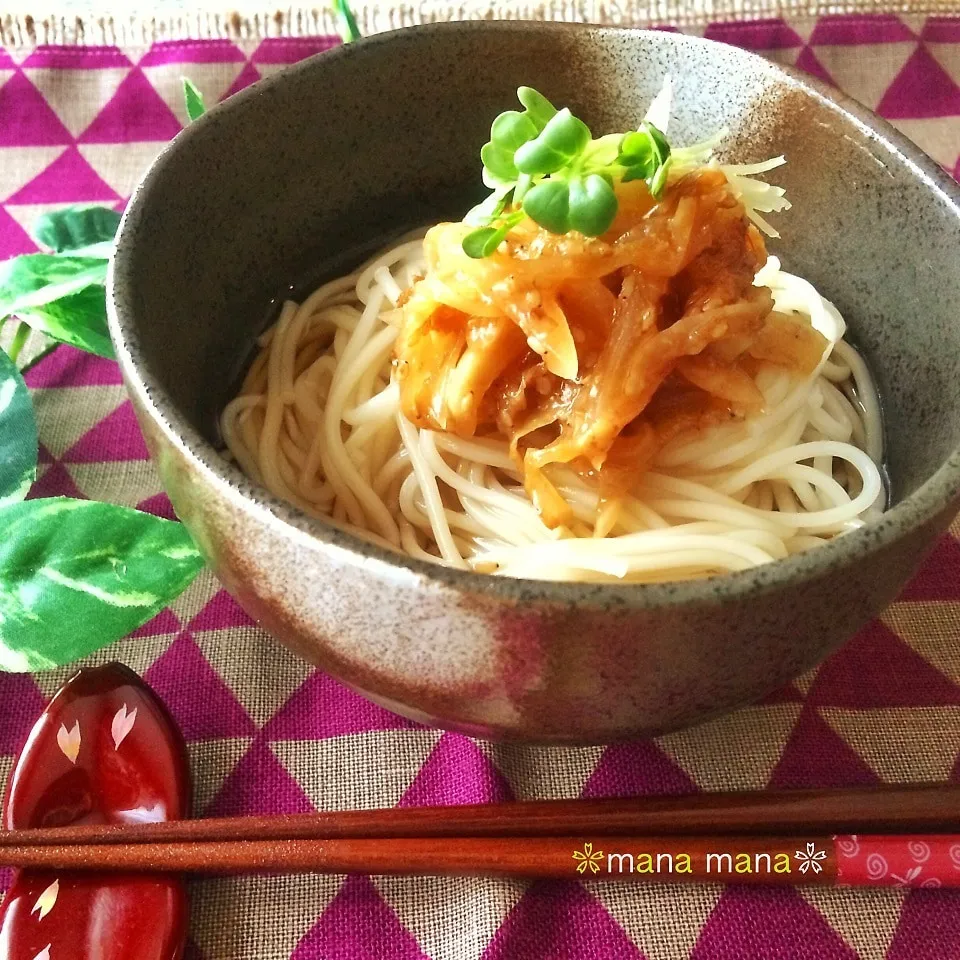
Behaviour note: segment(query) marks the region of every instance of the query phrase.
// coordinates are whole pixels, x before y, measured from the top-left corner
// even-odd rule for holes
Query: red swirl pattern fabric
[[[534,797],[615,796],[742,788],[854,785],[913,780],[960,781],[960,524],[955,526],[898,601],[825,664],[757,704],[693,730],[607,748],[539,749],[489,744],[416,726],[367,702],[293,657],[257,628],[207,573],[151,622],[90,661],[121,660],[140,673],[166,702],[185,735],[193,767],[197,815],[488,801]],[[843,960],[946,960],[960,956],[960,891],[674,887],[330,876],[203,880],[192,884],[191,951],[202,960]],[[122,206],[145,165],[186,121],[179,78],[190,77],[211,104],[337,41],[322,38],[166,42],[147,47],[44,47],[0,52],[0,258],[34,250],[27,228],[39,212],[70,202],[90,201]],[[715,24],[699,32],[797,66],[846,91],[893,122],[955,176],[960,176],[960,17],[866,16]],[[32,496],[66,495],[107,500],[172,517],[113,363],[61,347],[29,372],[41,437],[41,472]],[[4,779],[43,705],[71,671],[32,676],[0,674],[0,780]]]

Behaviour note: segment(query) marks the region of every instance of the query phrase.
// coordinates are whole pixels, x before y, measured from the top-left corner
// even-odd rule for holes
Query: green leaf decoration
[[[192,122],[196,120],[206,112],[206,108],[202,94],[192,81],[183,76],[182,81],[186,110],[189,121]]]
[[[56,498],[21,502],[4,508],[1,514],[4,534],[0,539],[0,670],[19,672],[46,670],[69,663],[121,638],[151,618],[190,584],[204,564],[183,525],[128,508],[90,501]]]
[[[98,205],[78,205],[40,215],[34,224],[33,235],[40,244],[50,248],[56,253],[70,252],[75,255],[90,256],[105,259],[110,257],[114,240],[121,217],[120,213],[110,208]]]
[[[21,319],[35,329],[57,341],[112,360],[115,356],[108,330],[105,299],[105,288],[101,286],[89,286],[80,291],[20,314]]]
[[[30,397],[26,386],[15,364],[4,352],[0,349],[0,511],[5,507],[24,498],[36,477],[38,450],[37,429]],[[5,529],[3,514],[0,512],[0,529]]]

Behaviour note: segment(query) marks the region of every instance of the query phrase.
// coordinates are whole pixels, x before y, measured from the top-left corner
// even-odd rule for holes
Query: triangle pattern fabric
[[[254,737],[257,732],[255,725],[217,674],[210,666],[188,632],[183,632],[164,655],[152,666],[144,678],[165,702],[176,719],[187,742],[220,738]]]
[[[251,62],[258,64],[280,64],[287,65],[295,63],[307,57],[339,45],[341,41],[334,37],[273,37],[263,39],[251,57]]]
[[[62,456],[65,463],[91,463],[125,461],[149,460],[149,454],[138,426],[131,402],[128,399],[88,432],[71,448]]]
[[[3,176],[3,186],[1,196],[13,196],[27,183],[38,175],[56,159],[66,149],[61,145],[53,146],[32,146],[0,147],[0,170]],[[22,226],[29,227],[29,223]]]
[[[241,56],[241,62],[190,63],[185,66],[180,63],[169,63],[153,66],[141,66],[148,80],[177,118],[179,124],[186,125],[188,121],[180,77],[187,76],[200,91],[206,104],[211,105],[218,103],[228,90],[240,72],[243,61]]]
[[[206,816],[241,816],[261,813],[290,814],[314,812],[315,808],[299,786],[273,754],[266,740],[262,737],[254,741],[245,755],[226,778],[220,790],[210,803],[205,812]]]
[[[170,608],[164,608],[161,612],[131,633],[129,637],[147,637],[165,634],[176,634],[181,631],[182,626],[179,620]]]
[[[915,651],[955,684],[960,685],[960,644],[956,643],[953,625],[960,622],[960,600],[950,601],[918,601],[892,604],[881,616],[884,623]]]
[[[53,388],[69,384],[73,386],[120,386],[123,382],[119,367],[115,361],[84,352],[67,345],[60,345],[25,373],[25,382],[32,389]]]
[[[803,46],[803,41],[796,31],[782,19],[767,19],[753,21],[714,23],[708,26],[703,35],[707,39],[722,42],[757,52],[786,49]]]
[[[861,960],[885,960],[897,926],[904,898],[904,892],[888,887],[881,892],[870,888],[845,888],[806,886],[798,889],[801,894],[827,921],[854,950]],[[863,923],[866,916],[870,917],[869,923]]]
[[[129,63],[94,69],[65,69],[61,67],[52,68],[43,64],[41,69],[32,69],[34,57],[30,57],[25,65],[24,73],[41,93],[73,136],[77,136],[90,125],[97,115],[115,94],[120,84],[130,71]],[[127,59],[117,52],[122,61]]]
[[[368,876],[350,875],[316,924],[297,945],[290,960],[372,960],[382,958],[393,960],[431,960],[421,950],[412,934],[402,925],[394,912],[386,903]]]
[[[932,55],[954,81],[960,85],[960,40],[950,43],[927,43],[927,48]]]
[[[0,260],[4,260],[17,255],[36,252],[38,248],[30,237],[10,214],[0,206]]]
[[[482,956],[482,960],[575,960],[593,955],[597,945],[603,944],[604,960],[646,960],[642,953],[602,905],[579,884],[572,881],[539,881],[532,885],[506,918]]]
[[[493,763],[468,737],[454,733],[444,733],[399,802],[400,807],[432,806],[458,804],[497,803],[514,799],[510,786]]]
[[[882,98],[916,47],[916,41],[880,43],[858,47],[856,57],[851,56],[849,46],[818,46],[815,51],[818,62],[828,73],[838,87],[871,109],[876,109]]]
[[[60,72],[83,71],[94,73],[101,73],[112,68],[132,66],[130,60],[119,48],[107,46],[85,46],[51,45],[34,48],[22,63],[23,68],[43,68]]]
[[[11,204],[70,203],[81,201],[104,201],[110,203],[116,202],[120,197],[101,179],[74,146],[64,152],[40,174],[24,186],[6,202]]]
[[[823,708],[820,714],[870,765],[885,782],[901,782],[948,779],[956,761],[960,739],[960,708],[951,706],[935,708],[896,708],[868,711]],[[877,737],[877,728],[884,730],[884,737]]]
[[[213,798],[219,791],[226,778],[246,753],[252,742],[251,737],[195,741],[187,745],[191,770],[203,771],[203,776],[195,777],[194,785],[193,810],[195,815],[204,812]]]
[[[191,630],[196,631],[237,627],[253,626],[254,622],[226,590],[220,589],[190,623]]]
[[[115,94],[78,139],[83,143],[126,143],[130,141],[166,141],[172,139],[182,129],[179,122],[139,68],[133,68],[119,86]]]
[[[946,534],[938,542],[920,572],[908,585],[899,597],[900,601],[945,601],[958,599],[958,590],[957,586],[960,582],[960,542],[951,534]]]
[[[183,41],[160,41],[153,44],[150,49],[138,62],[141,67],[171,64],[199,64],[218,63],[228,64],[245,61],[244,53],[231,41],[207,39],[202,44],[191,40]]]
[[[888,953],[886,960],[943,960],[943,958],[960,956],[960,898],[955,890],[912,890],[907,894],[901,913],[900,920]]]
[[[21,72],[16,71],[0,89],[0,115],[3,119],[0,129],[0,146],[47,146],[72,143],[72,136],[40,93]]]
[[[314,740],[378,730],[414,729],[417,725],[363,698],[318,669],[290,699],[282,710],[270,722],[264,730],[271,740]]]
[[[875,785],[881,782],[878,776],[856,751],[823,720],[815,708],[808,705],[801,715],[767,784],[770,789],[794,789],[862,786]]]
[[[822,917],[820,913],[791,888],[730,886],[725,891],[703,929],[689,960],[779,960],[788,956],[793,960],[859,960],[856,954]]]
[[[878,105],[878,113],[889,119],[929,118],[960,114],[960,87],[921,44],[905,65]]]
[[[30,676],[26,674],[0,672],[0,704],[3,704],[3,724],[0,728],[0,755],[15,755],[21,750],[30,731],[46,706],[46,701]]]
[[[872,44],[909,41],[916,41],[916,36],[903,21],[892,15],[844,17],[823,17],[818,20],[809,42],[813,45],[857,46],[858,50],[863,46]]]
[[[165,145],[163,141],[149,141],[140,143],[135,142],[115,144],[111,143],[81,143],[79,147],[81,153],[102,178],[122,197],[129,197],[146,169]]]
[[[270,742],[273,753],[299,785],[317,809],[359,809],[395,806],[408,790],[442,734],[438,731],[378,730],[349,736],[315,740],[284,740]]]
[[[657,743],[691,778],[702,790],[729,790],[734,782],[742,789],[759,789],[765,786],[780,757],[801,710],[798,704],[782,704],[769,707],[750,707],[686,731],[659,737]]]
[[[808,695],[808,703],[815,705],[857,709],[936,706],[947,704],[960,705],[960,688],[905,643],[879,620],[874,620],[861,630],[839,651],[824,662]]]
[[[176,520],[178,519],[168,496],[164,493],[158,493],[141,501],[136,505],[139,510],[167,520]]]
[[[811,47],[807,45],[800,53],[795,62],[795,66],[810,75],[830,85],[836,86],[836,83],[824,66],[818,59]]]
[[[583,788],[581,797],[627,797],[648,795],[683,794],[697,791],[697,786],[684,770],[679,766],[651,740],[640,740],[608,746]]]
[[[252,63],[247,62],[234,80],[232,84],[223,96],[224,100],[243,89],[261,79],[261,75],[253,65]]]
[[[89,499],[78,487],[70,473],[60,461],[54,461],[46,469],[39,473],[38,478],[29,491],[27,499],[39,499],[53,497],[68,497],[76,499]]]

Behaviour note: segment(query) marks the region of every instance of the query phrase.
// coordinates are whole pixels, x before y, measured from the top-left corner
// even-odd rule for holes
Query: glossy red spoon
[[[132,824],[180,819],[188,815],[191,789],[186,750],[181,734],[158,698],[133,672],[118,663],[79,671],[55,696],[35,725],[11,773],[3,806],[4,829],[92,824]],[[0,912],[0,956],[5,960],[178,960],[183,954],[187,930],[187,897],[184,882],[178,875],[92,874],[24,870],[15,875]]]

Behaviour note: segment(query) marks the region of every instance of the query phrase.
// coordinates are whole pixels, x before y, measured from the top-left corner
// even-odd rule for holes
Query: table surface
[[[535,797],[618,796],[741,788],[831,786],[923,780],[960,782],[960,525],[956,525],[900,599],[825,664],[755,705],[693,730],[605,748],[530,748],[486,743],[413,725],[372,705],[278,647],[205,572],[169,609],[92,660],[120,659],[141,673],[167,702],[186,735],[196,778],[198,815],[487,801]],[[207,960],[420,960],[598,960],[608,958],[764,960],[768,958],[935,960],[960,957],[960,891],[866,891],[637,886],[353,877],[250,878],[197,882],[193,889],[192,955]],[[0,259],[35,249],[26,229],[38,213],[67,202],[92,201],[122,206],[144,166],[185,121],[179,77],[189,76],[212,103],[335,42],[331,37],[246,38],[121,46],[10,48],[0,58]],[[831,81],[886,117],[960,178],[960,18],[891,15],[719,24],[689,31],[747,47]],[[30,372],[41,435],[41,474],[32,496],[68,495],[113,501],[172,517],[113,363],[61,347]],[[69,671],[33,676],[0,674],[0,781],[48,697]]]

